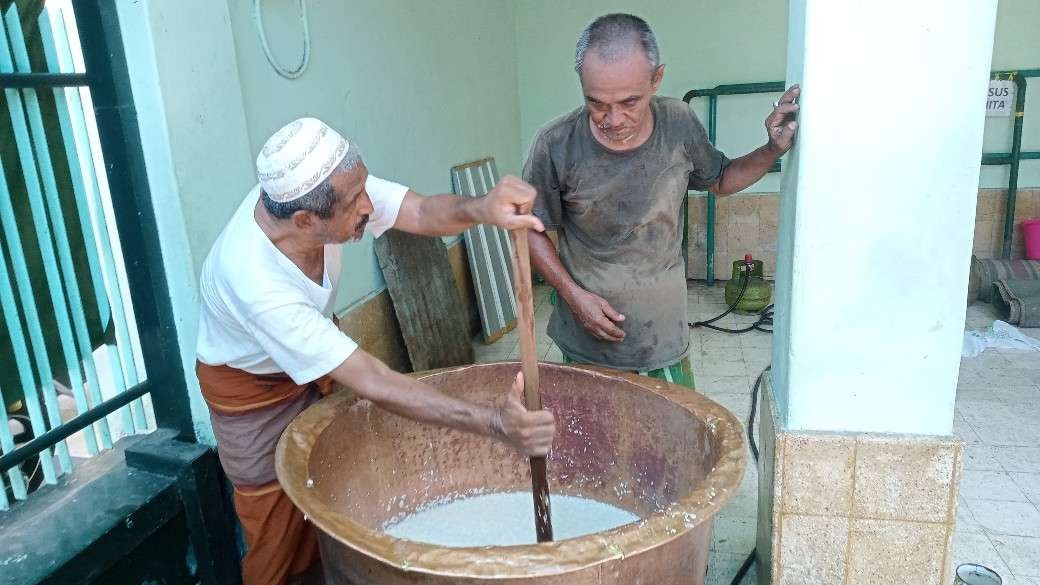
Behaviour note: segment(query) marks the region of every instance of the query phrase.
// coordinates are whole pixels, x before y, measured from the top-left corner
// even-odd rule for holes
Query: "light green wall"
[[[517,173],[520,163],[513,4],[464,0],[439,2],[435,11],[430,4],[400,0],[383,2],[307,0],[313,41],[311,67],[301,79],[291,82],[279,78],[267,64],[254,29],[250,0],[120,0],[117,4],[133,87],[175,319],[197,433],[204,442],[213,443],[208,414],[193,373],[199,301],[197,275],[210,246],[254,181],[252,160],[267,136],[287,121],[305,115],[321,117],[358,142],[372,171],[426,193],[450,191],[450,166],[491,154],[498,158],[500,171]],[[369,240],[347,247],[339,310],[371,294],[384,286]],[[264,2],[270,40],[275,52],[288,64],[299,54],[301,30],[291,2]]]
[[[228,0],[252,152],[257,152],[267,137],[285,122],[303,115],[320,117],[358,143],[371,172],[405,184],[424,194],[450,192],[450,166],[490,155],[496,156],[501,173],[518,173],[520,163],[517,82],[512,3],[503,1],[451,0],[430,3],[411,0],[308,0],[312,48],[310,67],[302,78],[290,82],[278,76],[265,60],[253,20],[251,0]],[[338,305],[343,308],[384,286],[372,249],[371,236],[345,249],[345,276]],[[303,41],[295,2],[265,2],[264,17],[272,50],[286,66],[296,64]]]
[[[204,0],[182,0],[177,3],[153,0],[146,3],[158,76],[156,80],[164,120],[163,135],[169,146],[174,183],[189,241],[191,262],[197,275],[212,244],[248,189],[252,186],[252,165],[245,132],[246,128],[233,44],[226,26],[227,13],[223,6]],[[156,127],[149,127],[142,132],[157,132]],[[173,211],[164,205],[159,213]],[[206,13],[199,15],[191,6]],[[151,114],[148,108],[142,108],[145,114]]]
[[[583,27],[596,16],[617,11],[632,12],[646,19],[655,30],[667,72],[660,94],[680,98],[688,89],[710,87],[720,84],[781,80],[784,76],[787,24],[787,2],[776,0],[686,0],[650,0],[639,3],[612,1],[574,0],[563,3],[546,0],[517,0],[516,9],[522,152],[526,153],[531,139],[542,124],[581,105],[580,87],[573,71],[574,44]],[[1001,0],[993,62],[995,69],[1040,67],[1040,36],[1035,28],[1040,21],[1040,3],[1035,0]],[[776,95],[721,97],[718,122],[720,148],[732,157],[743,154],[765,141],[762,123]],[[929,104],[908,97],[907,88],[870,88],[871,80],[864,80],[863,103],[849,105],[851,133],[869,130],[869,123],[862,130],[864,116],[883,115],[888,108],[918,108],[926,115]],[[1040,79],[1035,79],[1028,96],[1024,149],[1040,150]],[[986,150],[1009,150],[1010,126],[1006,121],[991,120],[987,125]],[[980,185],[990,187],[1007,186],[1007,168],[985,168]],[[1040,186],[1040,161],[1027,161],[1022,164],[1021,185]],[[749,192],[777,192],[780,180],[774,173],[750,188]],[[705,108],[702,102],[695,109],[705,121]],[[885,31],[878,31],[880,41]]]
[[[180,357],[185,374],[196,432],[202,442],[214,442],[207,407],[202,399],[194,372],[199,297],[197,274],[211,243],[251,182],[245,122],[226,8],[209,0],[180,0],[176,3],[159,0],[119,0],[117,7],[132,86],[148,177],[178,338]]]

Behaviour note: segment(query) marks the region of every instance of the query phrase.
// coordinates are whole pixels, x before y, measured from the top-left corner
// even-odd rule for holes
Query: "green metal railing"
[[[119,436],[149,431],[157,425],[176,428],[184,438],[193,436],[180,362],[168,359],[178,351],[164,279],[153,277],[161,261],[114,3],[83,0],[75,3],[75,13],[47,6],[37,15],[19,15],[16,2],[9,4],[0,23],[0,131],[0,304],[6,331],[0,333],[0,405],[27,428],[16,438],[6,421],[0,421],[0,510],[28,497],[39,482],[34,470],[40,470],[43,484],[56,484],[80,457],[89,457],[111,447]],[[62,418],[60,395],[69,395],[75,410]],[[77,434],[82,437],[80,452],[73,451],[68,440]],[[154,403],[154,418],[143,397]]]
[[[707,131],[709,140],[714,146],[717,142],[717,123],[718,101],[719,96],[725,96],[784,92],[784,82],[763,82],[757,83],[719,85],[714,88],[689,90],[682,99],[689,104],[695,97],[708,97]],[[716,197],[710,191],[707,195],[706,208],[706,283],[713,286],[715,280],[714,257],[716,222]],[[689,226],[688,204],[684,212],[684,235],[683,242],[684,254],[687,254]],[[779,172],[781,167],[779,161],[768,172]]]
[[[1040,151],[1022,151],[1022,136],[1025,102],[1028,78],[1040,77],[1040,69],[1025,69],[1014,71],[996,71],[992,72],[993,78],[1004,77],[1015,81],[1017,85],[1011,153],[983,153],[981,164],[986,165],[1010,165],[1002,249],[1002,256],[1009,259],[1011,251],[1020,162],[1024,160],[1040,160]],[[716,144],[717,128],[718,97],[725,96],[770,93],[779,93],[785,90],[785,82],[758,82],[754,83],[720,85],[713,88],[689,90],[682,99],[689,104],[694,98],[708,97],[707,133],[712,144]],[[716,197],[708,192],[706,204],[706,280],[709,285],[715,283],[714,257],[716,222]],[[683,247],[686,254],[689,217],[688,208],[685,213]],[[779,161],[768,172],[778,172],[782,169]]]
[[[1013,114],[1014,118],[1012,134],[1012,143],[1011,152],[1006,154],[1006,163],[1003,162],[1006,153],[1001,153],[991,156],[988,163],[985,155],[982,164],[1008,164],[1010,168],[1006,201],[1005,222],[1002,246],[1002,257],[1006,259],[1011,257],[1015,211],[1017,198],[1019,167],[1022,159],[1040,159],[1040,152],[1033,151],[1027,152],[1022,152],[1022,136],[1024,120],[1024,112],[1028,78],[1040,77],[1040,68],[1014,71],[999,71],[993,72],[994,78],[1005,76],[1016,83],[1016,98]]]

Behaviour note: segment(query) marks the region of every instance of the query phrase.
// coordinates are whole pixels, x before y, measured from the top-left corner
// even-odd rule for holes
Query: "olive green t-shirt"
[[[655,123],[651,136],[639,148],[622,152],[609,150],[595,139],[589,124],[589,113],[585,106],[547,124],[535,137],[522,175],[539,191],[534,212],[548,228],[558,230],[560,260],[579,286],[604,298],[627,319],[619,325],[627,334],[622,342],[607,342],[596,339],[579,324],[562,298],[550,318],[548,332],[564,353],[579,361],[621,369],[642,371],[670,366],[686,355],[689,349],[685,272],[682,254],[682,203],[689,189],[704,191],[719,179],[729,160],[708,141],[704,128],[686,103],[672,98],[653,97],[650,104]]]

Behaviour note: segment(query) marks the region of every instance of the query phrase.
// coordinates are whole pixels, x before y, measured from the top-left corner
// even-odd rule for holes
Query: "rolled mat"
[[[982,259],[972,256],[969,289],[969,304],[977,299],[987,302],[992,302],[993,283],[999,279],[1032,280],[1040,280],[1040,261],[1019,259],[1015,260],[993,259]]]
[[[1040,280],[1001,279],[994,282],[992,286],[992,303],[1004,318],[1007,323],[1027,328],[1040,327]]]

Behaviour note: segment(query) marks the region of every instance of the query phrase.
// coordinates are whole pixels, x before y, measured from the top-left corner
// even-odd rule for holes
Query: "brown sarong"
[[[275,473],[274,454],[278,439],[290,421],[307,407],[332,390],[332,380],[326,377],[304,385],[297,385],[285,374],[257,375],[226,366],[211,366],[197,361],[196,370],[204,398],[209,406],[221,464],[234,487],[235,508],[245,535],[247,552],[243,560],[243,585],[283,585],[286,581],[307,571],[319,558],[315,530],[281,489]]]

